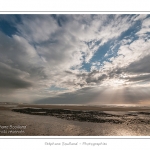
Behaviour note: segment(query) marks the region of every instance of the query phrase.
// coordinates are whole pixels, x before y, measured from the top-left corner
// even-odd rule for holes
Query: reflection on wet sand
[[[75,108],[72,109],[68,108],[68,109],[61,107],[63,109],[56,109],[56,107],[46,106],[46,108],[40,107],[29,107],[31,108],[23,107],[11,107],[13,108],[3,106],[0,110],[0,125],[26,125],[27,127],[24,133],[20,134],[10,134],[13,135],[57,135],[55,136],[62,135],[67,136],[67,135],[71,136],[75,135],[94,136],[150,136],[150,112],[147,107],[146,110],[140,109],[137,111],[123,111],[115,111],[114,108],[110,111],[99,108],[99,110],[85,109],[83,110]],[[11,135],[8,133],[0,133],[0,135]]]

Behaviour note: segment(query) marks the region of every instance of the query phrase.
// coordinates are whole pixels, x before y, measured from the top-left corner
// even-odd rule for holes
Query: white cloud
[[[51,35],[58,29],[58,26],[55,20],[49,15],[23,15],[22,18],[22,22],[21,24],[17,24],[17,28],[21,34],[21,36],[25,37],[28,41],[33,42],[33,41],[38,43],[41,42],[48,40]]]
[[[139,30],[136,34],[140,37],[144,37],[146,33],[150,32],[150,18],[146,18],[148,19],[143,20],[142,25],[140,31]]]
[[[136,15],[134,21],[146,19],[145,18],[149,15],[145,14],[139,14],[141,15]]]
[[[50,95],[53,96],[67,92],[72,92],[85,87],[91,87],[99,85],[107,85],[107,83],[120,84],[129,79],[121,79],[121,75],[117,72],[120,69],[125,68],[134,62],[141,59],[150,54],[149,48],[150,46],[150,39],[145,40],[146,36],[143,40],[143,34],[149,33],[149,18],[145,19],[146,15],[137,16],[121,15],[56,15],[55,17],[50,15],[21,15],[21,23],[16,24],[18,31],[16,34],[9,37],[0,32],[0,50],[1,54],[0,59],[2,63],[10,67],[9,71],[11,72],[15,71],[19,72],[18,78],[32,83],[32,87],[29,87],[32,92],[27,89],[20,92],[25,95],[29,91],[30,95],[27,99],[32,96],[30,94],[34,93],[35,97],[33,99]],[[106,60],[103,64],[103,68],[100,68],[100,62],[90,62],[97,51],[101,53],[103,45],[110,41],[114,41],[114,45],[110,49],[112,54],[118,50],[114,50],[118,44],[119,36],[135,24],[137,20],[141,20],[142,24],[141,29],[135,34],[140,37],[134,41],[132,36],[130,39],[125,38],[119,42],[120,46],[117,53],[117,56],[113,55],[108,61]],[[59,88],[65,88],[65,91],[50,91],[49,88],[53,85]],[[91,67],[90,73],[82,68],[83,63],[89,63]],[[106,57],[110,54],[106,53]],[[19,95],[15,94],[19,97]]]

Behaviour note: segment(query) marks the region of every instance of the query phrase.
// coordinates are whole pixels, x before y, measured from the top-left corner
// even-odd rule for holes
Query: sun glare
[[[126,84],[125,80],[117,79],[112,79],[108,81],[109,86],[111,86],[115,88],[119,88],[118,87],[126,85]]]

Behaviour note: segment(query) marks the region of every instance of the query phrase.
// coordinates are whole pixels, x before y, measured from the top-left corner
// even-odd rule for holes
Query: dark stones
[[[25,108],[21,109],[13,109],[12,111],[28,114],[35,115],[52,116],[63,119],[69,120],[73,120],[85,122],[103,123],[108,123],[119,124],[126,123],[130,124],[135,123],[150,124],[150,119],[146,120],[138,118],[134,118],[139,114],[130,114],[130,113],[126,115],[120,116],[121,115],[108,114],[101,111],[88,111],[74,110],[56,109],[51,109],[29,108]],[[145,114],[145,113],[140,112],[140,114]],[[131,120],[130,116],[134,117]],[[149,114],[147,113],[146,113],[147,116]]]

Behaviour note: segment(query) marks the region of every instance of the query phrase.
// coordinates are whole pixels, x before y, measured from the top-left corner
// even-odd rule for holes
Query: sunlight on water
[[[119,129],[116,131],[116,135],[119,136],[134,136],[138,134],[134,132],[135,131],[124,129]]]

